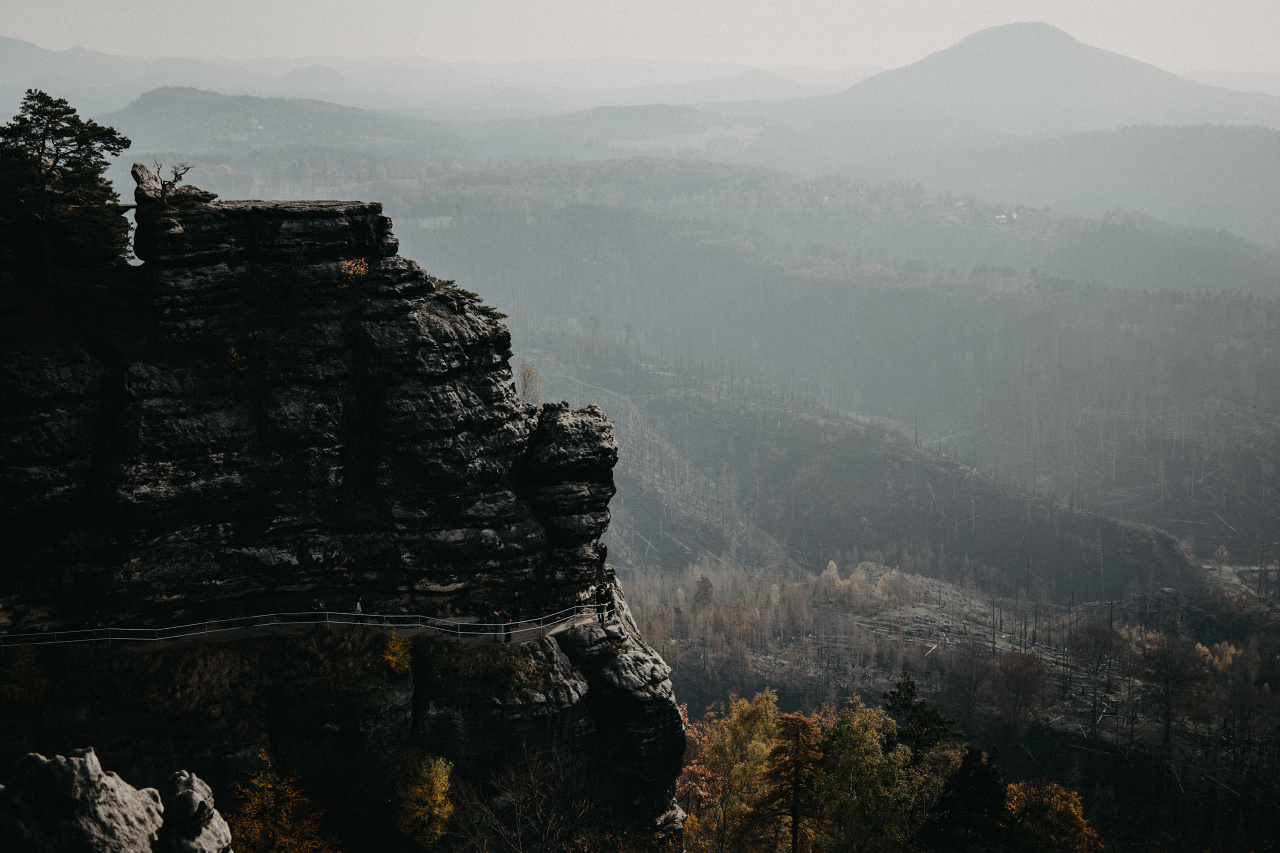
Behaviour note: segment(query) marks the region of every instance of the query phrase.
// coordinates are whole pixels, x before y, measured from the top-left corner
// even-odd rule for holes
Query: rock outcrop
[[[203,191],[180,187],[161,205],[153,175],[137,165],[136,281],[128,313],[134,332],[107,351],[91,335],[45,334],[39,344],[10,335],[0,356],[0,387],[4,397],[1,494],[18,519],[2,542],[14,568],[0,583],[0,631],[79,626],[95,613],[112,613],[111,624],[153,624],[174,619],[307,609],[316,594],[341,610],[363,595],[365,611],[476,612],[475,605],[520,591],[527,612],[553,610],[579,601],[606,569],[599,537],[608,522],[617,450],[609,423],[598,410],[525,405],[517,398],[509,367],[510,333],[476,298],[399,257],[390,222],[377,204],[350,202],[211,202]],[[75,612],[67,588],[84,593]]]
[[[155,788],[135,789],[113,772],[104,772],[92,748],[49,759],[33,752],[22,758],[8,784],[0,788],[0,849],[20,853],[231,853],[231,836],[226,822],[213,806],[212,791],[197,777],[182,770],[172,776],[164,801]]]
[[[685,738],[683,719],[671,710],[676,707],[669,666],[643,639],[622,596],[617,597],[617,615],[603,623],[591,623],[574,627],[556,636],[557,644],[591,687],[585,699],[597,731],[597,748],[600,758],[615,770],[618,786],[630,796],[637,813],[653,816],[653,829],[658,836],[671,836],[681,828],[684,814],[673,802],[674,782],[683,765]]]
[[[222,853],[231,849],[231,832],[226,822],[214,806],[214,800],[211,788],[195,775],[181,769],[170,777],[163,793],[164,819],[160,834],[164,847],[172,853]]]
[[[381,206],[357,202],[220,202],[193,188],[162,189],[146,168],[137,166],[136,254],[144,263],[85,295],[93,309],[32,295],[25,316],[0,328],[0,495],[9,524],[0,530],[0,631],[12,633],[92,626],[141,626],[310,609],[314,597],[341,611],[362,596],[365,612],[475,615],[518,599],[525,618],[591,600],[595,584],[614,577],[600,538],[607,526],[618,447],[600,409],[522,403],[511,380],[509,332],[477,297],[403,259]],[[130,724],[127,709],[89,711],[96,699],[50,710],[47,730],[61,724],[103,747],[123,769],[165,790],[165,813],[183,815],[180,828],[165,830],[183,850],[213,849],[222,837],[207,790],[191,782],[163,783],[171,757],[199,754],[218,785],[236,772],[247,744],[264,741],[308,766],[307,753],[330,755],[338,765],[357,753],[372,774],[412,739],[480,780],[506,756],[549,736],[606,766],[638,818],[661,832],[680,827],[671,796],[684,749],[683,726],[664,663],[639,635],[619,595],[620,612],[605,625],[581,626],[525,647],[519,666],[539,675],[505,690],[466,674],[457,644],[414,655],[412,678],[362,698],[308,698],[282,685],[260,729],[245,728],[243,742],[223,745],[171,722]],[[133,741],[163,744],[160,760],[129,753]]]

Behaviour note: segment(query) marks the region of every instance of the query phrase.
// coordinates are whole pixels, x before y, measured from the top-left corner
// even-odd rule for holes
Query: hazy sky
[[[1047,21],[1085,42],[1180,72],[1199,70],[1280,71],[1280,2],[1276,0],[825,0],[365,0],[0,0],[0,34],[55,49],[81,46],[110,53],[140,55],[215,55],[243,58],[274,55],[424,55],[446,60],[621,56],[739,63],[753,66],[894,67],[910,63],[981,28],[1016,21]]]

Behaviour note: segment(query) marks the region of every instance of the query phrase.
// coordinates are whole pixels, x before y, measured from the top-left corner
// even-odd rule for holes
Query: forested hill
[[[1280,301],[1238,294],[1130,291],[990,265],[933,271],[898,256],[896,267],[872,264],[861,253],[893,262],[883,244],[815,243],[796,253],[789,227],[850,233],[849,221],[904,223],[923,210],[905,188],[848,185],[843,197],[796,178],[792,194],[777,173],[742,170],[738,181],[680,181],[679,165],[657,160],[632,186],[604,165],[576,184],[565,180],[565,166],[461,174],[393,200],[420,217],[399,217],[398,233],[408,249],[448,277],[484,283],[496,306],[543,329],[591,329],[605,340],[630,336],[643,348],[762,366],[774,376],[836,408],[918,426],[921,438],[1001,481],[1031,492],[1169,529],[1208,555],[1220,544],[1243,556],[1279,538],[1280,449],[1266,437],[1280,433]],[[1019,218],[973,224],[974,208],[948,202],[917,228],[941,254],[964,244],[952,233],[1018,233],[1048,241],[1065,221],[1079,224],[1079,246],[1113,251],[1123,227],[1023,211]],[[632,197],[643,210],[583,204],[550,204],[539,178],[585,200]],[[750,229],[648,211],[663,209],[736,211]],[[944,216],[970,221],[949,233]]]
[[[136,149],[176,150],[187,156],[240,151],[261,151],[286,147],[318,150],[343,148],[395,157],[440,158],[462,153],[463,142],[450,125],[307,99],[263,98],[244,95],[230,96],[194,88],[166,87],[149,91],[118,112],[104,115],[101,120],[128,133]]]
[[[1188,226],[1224,230],[1277,249],[1280,242],[1280,130],[1253,126],[1196,125],[1192,126],[1141,126],[1020,143],[950,152],[945,156],[923,157],[901,164],[901,170],[930,186],[962,189],[996,201],[1100,215],[1118,206]]]
[[[838,175],[807,176],[797,173],[702,161],[645,158],[502,168],[441,170],[415,187],[387,184],[384,189],[402,217],[467,216],[487,217],[537,204],[553,218],[572,205],[592,205],[654,214],[682,233],[708,225],[740,231],[752,250],[774,258],[787,255],[845,268],[879,265],[940,273],[970,270],[980,264],[1132,289],[1200,291],[1228,290],[1280,295],[1280,254],[1225,233],[1174,226],[1140,214],[1117,210],[1099,218],[990,202],[978,196],[932,192],[924,186],[859,181]],[[628,225],[600,225],[624,233]]]
[[[528,354],[544,365],[543,388],[552,395],[599,401],[616,426],[621,447],[610,550],[616,563],[629,568],[656,567],[671,571],[703,559],[725,560],[747,571],[797,566],[816,573],[831,560],[854,566],[861,558],[882,561],[905,572],[1012,597],[1029,589],[1054,602],[1100,600],[1172,586],[1191,591],[1201,587],[1200,573],[1177,540],[1148,526],[1122,522],[1082,509],[1070,495],[1033,494],[915,443],[909,434],[825,411],[761,372],[717,361],[645,353],[626,341],[611,342],[583,333],[567,335],[523,330]]]

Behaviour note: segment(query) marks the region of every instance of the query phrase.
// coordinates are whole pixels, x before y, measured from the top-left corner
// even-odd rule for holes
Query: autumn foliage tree
[[[541,378],[540,373],[534,364],[526,360],[522,360],[518,372],[518,397],[522,403],[533,405],[540,405],[543,399]]]
[[[680,784],[682,803],[690,815],[685,827],[687,848],[693,853],[725,853],[747,849],[747,838],[753,829],[752,806],[763,798],[766,788],[764,776],[768,764],[778,717],[776,693],[766,689],[751,700],[732,697],[726,711],[710,710],[703,722],[691,728],[690,739],[695,751]]]
[[[1095,853],[1102,848],[1100,839],[1084,817],[1079,794],[1065,789],[1055,782],[1044,780],[1031,781],[1011,784],[1007,787],[1007,806],[1015,823],[1015,830],[1024,847],[1047,853]]]
[[[422,754],[415,750],[408,755],[398,770],[401,780],[395,791],[397,827],[404,836],[423,848],[430,848],[443,838],[448,829],[454,813],[454,805],[451,798],[452,764],[444,758]]]
[[[233,837],[235,849],[241,853],[337,853],[335,842],[321,827],[321,813],[302,792],[296,774],[278,771],[271,756],[265,749],[258,749],[259,766],[246,781],[236,786],[237,804],[226,816]]]

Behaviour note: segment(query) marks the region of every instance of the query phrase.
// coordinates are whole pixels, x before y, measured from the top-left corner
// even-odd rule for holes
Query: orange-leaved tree
[[[251,773],[247,781],[236,785],[237,805],[226,816],[232,834],[234,849],[240,853],[337,853],[336,843],[320,826],[321,813],[301,791],[296,773],[278,771],[270,754],[260,747],[258,754],[259,767]]]
[[[1064,789],[1061,785],[1048,780],[1032,780],[1007,786],[1007,805],[1014,818],[1016,832],[1025,838],[1030,848],[1048,853],[1094,853],[1102,848],[1100,838],[1085,819],[1078,793]]]
[[[452,764],[444,758],[417,753],[413,753],[403,769],[403,780],[396,790],[397,807],[396,824],[402,834],[424,848],[429,848],[441,839],[447,830],[454,813],[454,805],[451,798],[451,782]]]

